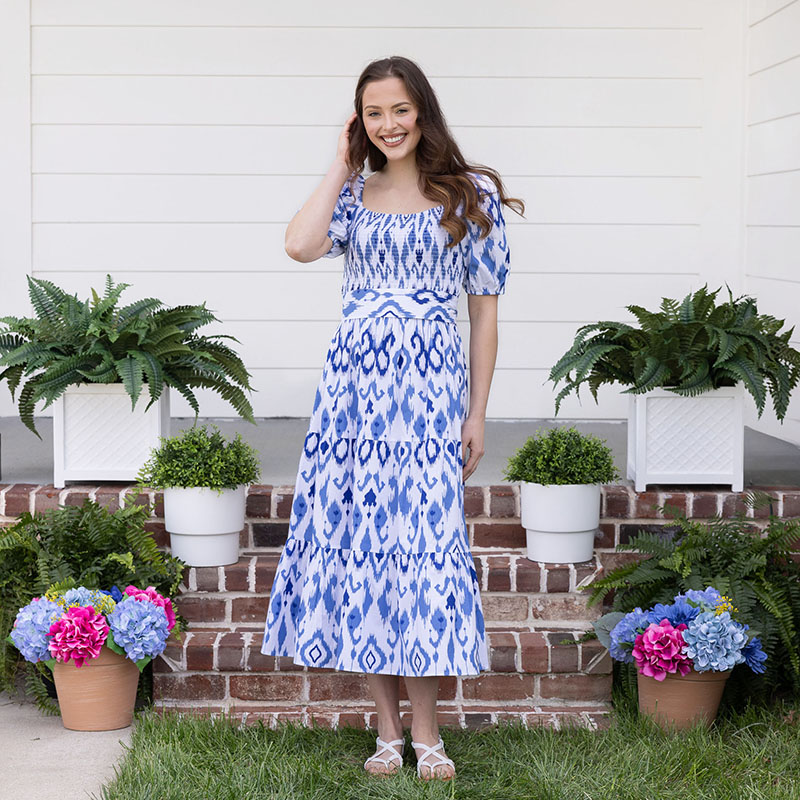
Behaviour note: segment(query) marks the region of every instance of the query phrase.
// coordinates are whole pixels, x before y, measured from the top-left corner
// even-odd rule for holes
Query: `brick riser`
[[[670,503],[692,518],[706,519],[718,512],[728,516],[742,508],[740,496],[726,491],[654,491],[636,494],[630,486],[603,486],[600,527],[592,561],[571,565],[533,563],[525,558],[525,532],[519,522],[519,491],[516,485],[465,488],[465,514],[486,617],[491,669],[479,676],[440,678],[440,725],[479,727],[512,717],[528,725],[604,727],[609,719],[612,663],[608,654],[597,641],[568,645],[560,640],[578,638],[606,608],[586,608],[586,593],[579,590],[601,573],[638,557],[637,553],[615,552],[616,545],[626,542],[642,527],[661,527],[671,524],[653,506]],[[240,536],[242,558],[229,567],[187,569],[177,606],[191,625],[182,642],[173,641],[154,665],[156,707],[191,712],[225,713],[248,724],[260,720],[272,726],[282,719],[327,725],[376,726],[375,716],[364,675],[298,667],[288,659],[261,656],[260,647],[269,594],[277,561],[288,531],[293,487],[253,486],[248,495],[246,525]],[[0,487],[0,525],[10,524],[18,513],[83,503],[87,496],[112,509],[118,507],[131,486],[74,486],[64,489],[19,484]],[[773,510],[780,517],[800,517],[800,489],[771,491],[776,500]],[[163,524],[163,501],[159,493],[151,493],[155,513],[148,524],[161,548],[168,549],[169,539]],[[764,527],[768,509],[748,513],[756,527]],[[404,700],[404,724],[408,724],[410,707]]]

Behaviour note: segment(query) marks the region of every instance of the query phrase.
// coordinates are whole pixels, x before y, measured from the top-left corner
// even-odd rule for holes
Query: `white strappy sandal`
[[[444,745],[440,736],[438,743],[433,746],[428,746],[422,743],[412,742],[412,747],[417,748],[424,748],[425,752],[420,756],[417,757],[417,773],[419,778],[423,778],[421,770],[424,765],[429,771],[429,776],[424,780],[429,780],[434,778],[447,781],[452,779],[455,774],[455,766],[452,760],[444,756],[438,751],[444,749]],[[453,768],[453,775],[440,775],[435,772],[435,768],[444,765],[449,766]],[[427,758],[432,755],[439,760],[433,764],[425,763]]]
[[[383,776],[384,775],[392,775],[399,771],[403,763],[403,753],[404,739],[400,739],[387,742],[378,737],[376,743],[381,749],[377,750],[375,754],[369,757],[364,764],[365,771],[369,762],[376,762],[381,763],[387,768],[387,772],[372,772],[367,770],[370,774]],[[388,758],[382,758],[381,755],[387,751],[391,752]],[[390,770],[389,766],[397,764],[397,769]],[[400,751],[396,750],[394,745],[400,745]]]

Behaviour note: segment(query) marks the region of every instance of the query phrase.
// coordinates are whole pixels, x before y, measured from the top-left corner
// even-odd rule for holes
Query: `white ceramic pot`
[[[635,482],[636,492],[645,491],[648,484],[730,484],[733,492],[741,492],[743,488],[743,426],[744,387],[740,384],[735,387],[726,387],[706,392],[695,397],[682,397],[661,387],[639,395],[631,395],[629,403],[628,432],[627,477]]]
[[[557,563],[571,563],[587,561],[593,557],[595,535],[599,526],[600,510],[600,484],[564,485],[544,485],[522,481],[520,498],[521,506],[521,523],[527,534],[527,556],[530,560]]]
[[[247,486],[242,485],[234,489],[215,490],[203,487],[187,488],[168,488],[164,490],[165,527],[170,534],[171,553],[191,566],[221,566],[236,563],[239,558],[239,535],[244,525]]]
[[[170,418],[169,388],[165,387],[158,401],[149,410],[144,411],[150,399],[146,386],[132,411],[130,398],[122,384],[86,384],[68,387],[54,403],[53,429],[54,433],[54,487],[63,488],[66,481],[135,481],[139,471],[150,455],[151,449],[158,446],[160,436],[169,436]]]

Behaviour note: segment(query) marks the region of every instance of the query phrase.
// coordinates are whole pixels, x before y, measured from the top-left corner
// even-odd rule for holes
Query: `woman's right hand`
[[[351,127],[357,118],[357,112],[354,111],[348,119],[343,128],[339,137],[337,149],[336,160],[346,164],[349,151]]]

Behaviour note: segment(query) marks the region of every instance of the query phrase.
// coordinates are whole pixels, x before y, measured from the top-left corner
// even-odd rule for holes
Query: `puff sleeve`
[[[349,240],[349,231],[354,209],[354,198],[347,181],[339,193],[327,235],[332,240],[333,244],[330,250],[323,255],[327,258],[337,257],[346,251]]]
[[[467,293],[480,295],[497,294],[505,294],[506,277],[510,266],[510,256],[501,201],[495,186],[489,179],[481,174],[478,184],[480,206],[488,215],[492,221],[491,229],[485,238],[480,238],[481,228],[477,223],[467,220],[468,233],[466,237],[465,264],[463,287]]]

